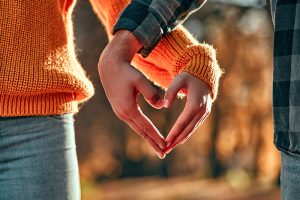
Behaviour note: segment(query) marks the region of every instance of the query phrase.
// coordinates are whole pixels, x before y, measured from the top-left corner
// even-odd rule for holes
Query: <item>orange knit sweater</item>
[[[85,101],[94,94],[94,88],[76,58],[73,41],[73,31],[71,19],[71,14],[75,3],[74,0],[61,0],[33,1],[16,0],[12,1],[0,0],[0,116],[18,116],[41,115],[59,114],[78,111],[78,103]],[[179,27],[161,41],[146,59],[137,54],[133,61],[133,65],[143,72],[148,78],[163,88],[167,88],[173,78],[181,71],[187,71],[199,78],[204,80],[211,86],[214,99],[217,94],[218,82],[221,72],[216,60],[214,49],[207,44],[200,44],[183,28]],[[112,28],[121,10],[128,4],[130,0],[90,0],[95,11],[105,26],[110,38]]]

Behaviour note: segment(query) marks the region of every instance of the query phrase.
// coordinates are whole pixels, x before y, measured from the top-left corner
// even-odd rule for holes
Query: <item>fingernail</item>
[[[167,108],[169,107],[169,100],[167,99],[165,100],[164,101],[164,107]]]

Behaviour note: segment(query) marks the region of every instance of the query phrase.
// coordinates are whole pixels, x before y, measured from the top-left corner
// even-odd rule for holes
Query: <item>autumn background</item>
[[[93,12],[88,1],[84,0],[79,0],[74,13],[76,45],[78,57],[96,87],[96,95],[87,103],[82,105],[80,114],[75,116],[77,147],[82,186],[82,196],[84,200],[113,200],[117,199],[162,200],[221,200],[280,199],[279,184],[280,162],[279,154],[273,144],[272,104],[272,75],[273,71],[272,60],[273,30],[268,1],[260,0],[209,0],[204,7],[192,15],[184,24],[199,41],[211,44],[217,49],[219,62],[226,74],[221,79],[218,97],[213,106],[212,112],[209,117],[187,142],[176,149],[163,160],[158,159],[155,153],[125,124],[115,116],[105,95],[98,76],[97,65],[99,56],[108,40],[102,25]],[[139,101],[143,110],[165,136],[184,107],[185,100],[177,100],[170,109],[154,110],[140,97]]]

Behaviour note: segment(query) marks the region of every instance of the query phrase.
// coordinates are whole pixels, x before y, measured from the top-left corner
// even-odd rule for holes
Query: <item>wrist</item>
[[[117,58],[121,59],[130,63],[133,58],[135,55],[142,47],[141,43],[139,41],[132,32],[125,30],[120,30],[116,32],[112,40],[109,44],[110,47],[115,58],[117,55]]]

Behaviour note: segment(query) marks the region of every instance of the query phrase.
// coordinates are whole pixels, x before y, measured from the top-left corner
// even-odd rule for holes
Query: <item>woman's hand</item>
[[[132,66],[130,64],[134,56],[141,47],[139,42],[131,32],[124,30],[120,30],[115,35],[110,43],[106,47],[100,57],[98,68],[101,81],[107,97],[111,105],[113,110],[118,117],[129,125],[132,129],[152,146],[152,147],[160,158],[164,158],[166,154],[162,151],[167,147],[164,138],[153,124],[142,112],[137,102],[137,96],[141,93],[149,104],[158,109],[163,108],[163,99],[161,99],[158,92],[150,83],[144,75]]]
[[[191,74],[187,72],[182,72],[175,78],[166,92],[165,97],[165,107],[168,108],[171,106],[178,93],[181,89],[186,92],[187,98],[186,104],[183,111],[179,117],[170,131],[166,139],[167,144],[167,148],[165,149],[165,153],[169,153],[173,149],[179,144],[183,144],[192,134],[197,128],[206,118],[209,114],[211,110],[212,105],[211,90],[207,83],[197,78]]]

